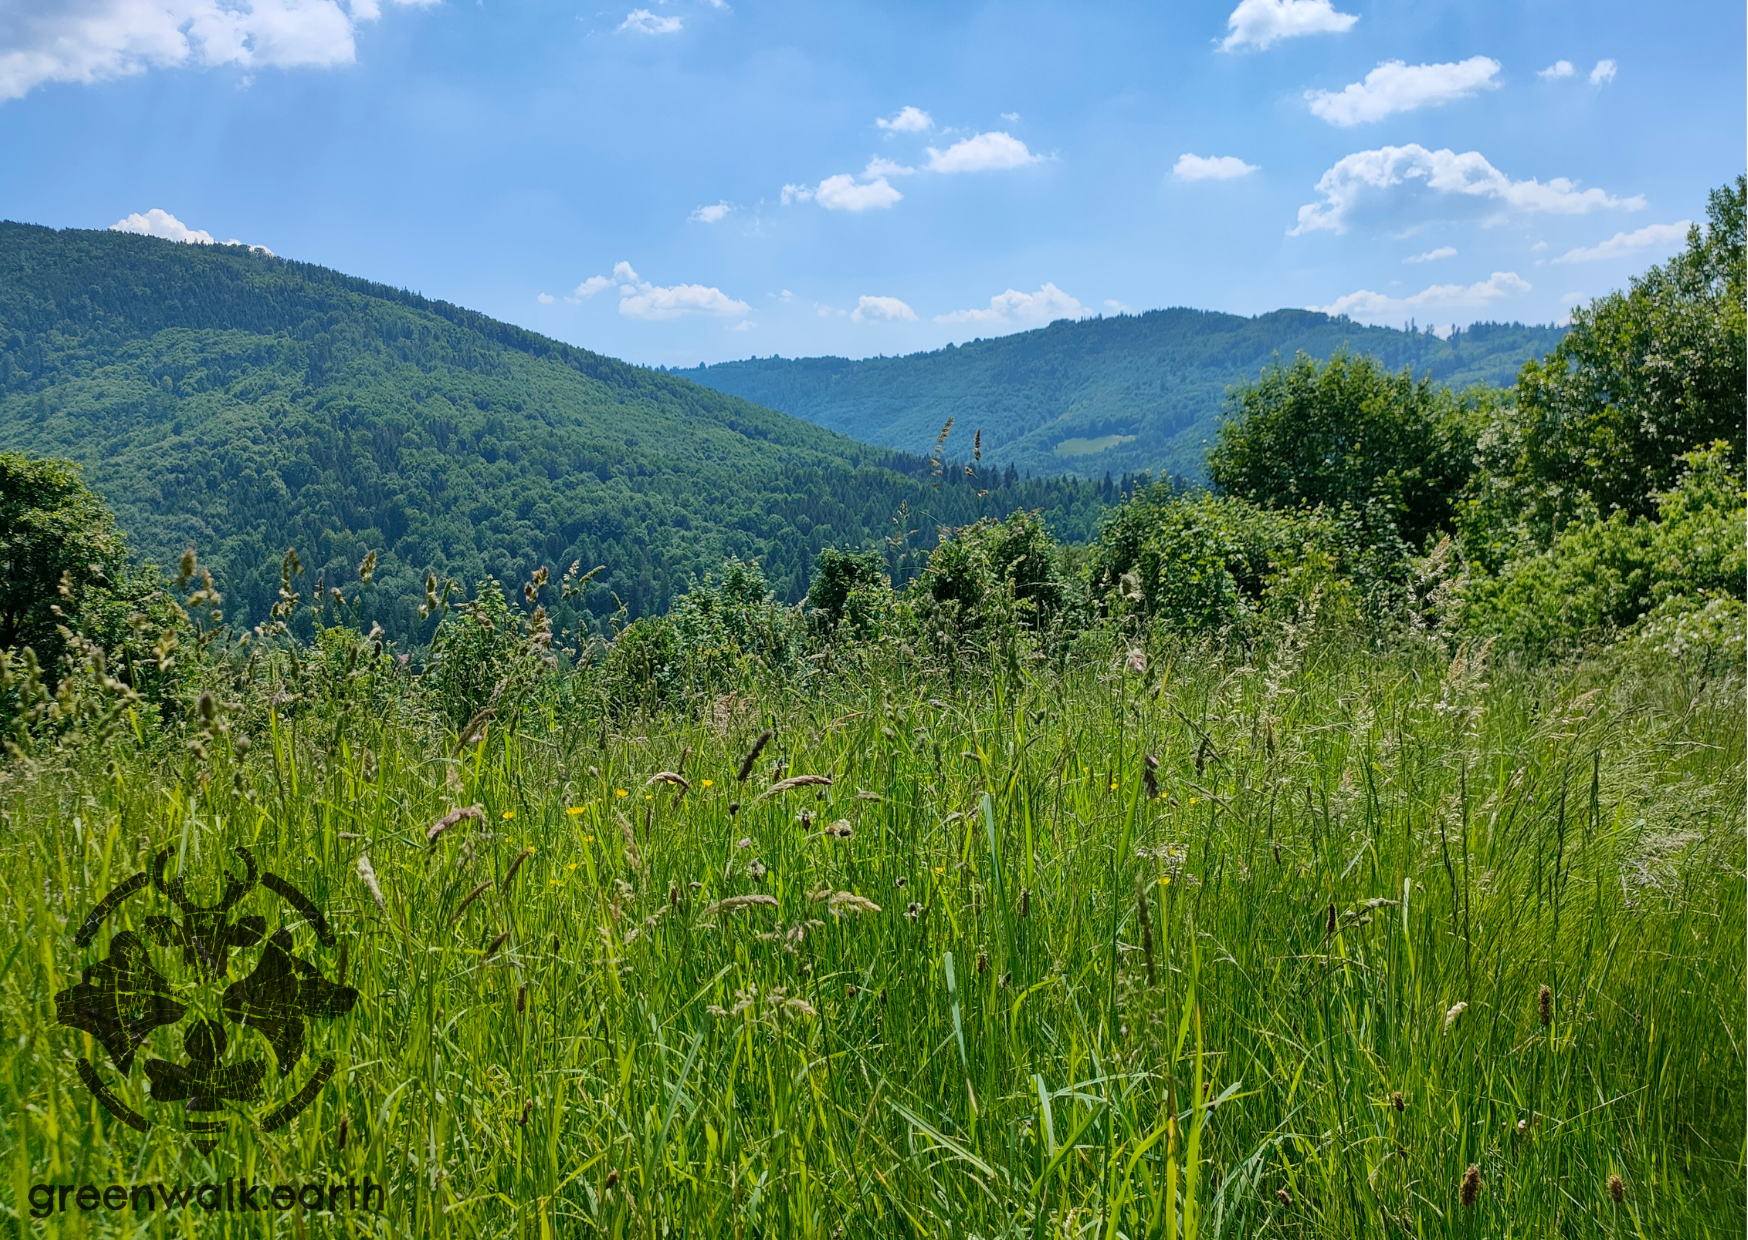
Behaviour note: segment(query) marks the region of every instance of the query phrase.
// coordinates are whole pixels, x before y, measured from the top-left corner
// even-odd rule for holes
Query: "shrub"
[[[893,595],[879,551],[853,552],[827,548],[820,553],[807,596],[809,628],[815,635],[828,640],[863,641],[877,637],[892,606]]]
[[[922,572],[906,591],[910,617],[938,652],[948,655],[969,647],[992,651],[1022,633],[1046,641],[1074,626],[1070,590],[1060,571],[1060,549],[1037,513],[1015,512],[1002,522],[986,518],[951,532],[932,552]]]
[[[439,712],[456,728],[461,728],[488,709],[496,710],[506,703],[515,708],[540,676],[554,665],[543,609],[526,618],[511,612],[499,583],[489,577],[479,584],[473,602],[445,614],[432,640],[429,663],[422,680]]]
[[[649,715],[678,702],[684,690],[684,672],[681,642],[674,624],[665,617],[643,617],[633,622],[620,632],[609,650],[603,673],[609,707],[616,715],[639,709]]]
[[[1743,486],[1728,445],[1721,443],[1680,457],[1687,469],[1671,490],[1653,495],[1658,519],[1635,518],[1625,511],[1573,525],[1560,533],[1548,549],[1525,554],[1508,563],[1499,575],[1478,577],[1472,588],[1468,624],[1477,631],[1500,634],[1510,644],[1532,652],[1560,653],[1590,642],[1610,640],[1645,619],[1660,631],[1686,612],[1703,610],[1711,599],[1743,600],[1745,563]]]

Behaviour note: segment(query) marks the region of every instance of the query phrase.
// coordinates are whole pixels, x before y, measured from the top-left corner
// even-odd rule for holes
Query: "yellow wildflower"
[[[615,789],[615,797],[623,798],[629,795],[628,791],[624,789]]]
[[[502,819],[507,820],[514,819],[516,811],[512,809],[513,810],[507,810],[502,813]]]
[[[713,786],[713,781],[709,779],[703,779],[701,782],[701,786],[707,788]]]
[[[567,808],[566,813],[570,816],[577,816],[586,812],[588,806],[576,806]]]

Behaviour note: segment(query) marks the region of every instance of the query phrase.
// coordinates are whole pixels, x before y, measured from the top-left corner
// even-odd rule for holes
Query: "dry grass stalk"
[[[790,777],[779,781],[768,788],[754,799],[754,803],[796,788],[811,786],[830,786],[833,782],[832,776],[807,774]]]
[[[472,902],[492,887],[492,882],[488,880],[479,884],[462,900],[455,913],[454,920],[458,921]]]
[[[681,796],[690,789],[690,781],[676,771],[661,771],[651,776],[643,785],[646,789],[658,783],[664,783],[677,787]]]
[[[356,863],[356,870],[363,884],[380,910],[385,909],[385,901],[374,869],[367,855],[361,853]]]
[[[749,751],[743,756],[737,772],[737,781],[744,783],[750,775],[754,766],[765,747],[773,737],[772,729],[766,728],[760,734]]]
[[[755,906],[763,906],[776,907],[780,901],[774,896],[762,893],[727,897],[708,906],[702,912],[702,917],[722,913],[728,913]]]
[[[484,815],[483,805],[477,804],[453,809],[432,823],[425,831],[425,837],[428,843],[434,845],[442,835],[462,822],[470,819],[483,821]]]
[[[507,891],[510,884],[523,864],[532,853],[532,849],[524,848],[512,862],[500,884],[502,890]]]

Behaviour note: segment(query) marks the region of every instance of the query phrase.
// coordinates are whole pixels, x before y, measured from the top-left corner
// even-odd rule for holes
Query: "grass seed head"
[[[1553,1014],[1553,998],[1551,988],[1544,984],[1539,987],[1538,996],[1538,1009],[1542,1026],[1547,1027],[1551,1025]]]
[[[1610,1174],[1607,1181],[1607,1190],[1610,1200],[1617,1205],[1623,1203],[1625,1193],[1624,1182],[1619,1174]]]
[[[1466,1010],[1468,1006],[1467,1001],[1459,1001],[1448,1010],[1443,1021],[1442,1032],[1448,1033],[1457,1020]]]
[[[743,756],[737,772],[737,781],[743,783],[749,778],[754,766],[765,747],[773,737],[772,729],[766,728],[760,734],[748,752]]]
[[[516,1002],[516,1012],[520,1014],[524,1013],[526,1009],[527,995],[527,985],[523,984],[518,987]]]
[[[1391,1106],[1399,1113],[1405,1112],[1405,1100],[1401,1091],[1394,1091],[1391,1096]]]
[[[338,1135],[337,1146],[338,1150],[343,1151],[346,1147],[349,1129],[349,1117],[342,1117],[338,1127]]]
[[[1292,1203],[1292,1198],[1288,1190],[1285,1186],[1280,1186],[1276,1192],[1276,1199],[1283,1208],[1291,1207]]]
[[[1336,905],[1332,902],[1327,905],[1326,914],[1326,934],[1332,936],[1336,933],[1338,926],[1338,914]]]
[[[361,853],[356,863],[356,870],[363,884],[380,911],[385,908],[385,901],[374,869],[367,855]]]
[[[1460,1199],[1463,1206],[1468,1207],[1474,1206],[1478,1198],[1481,1186],[1481,1172],[1479,1166],[1471,1164],[1465,1173],[1461,1182],[1460,1191]]]

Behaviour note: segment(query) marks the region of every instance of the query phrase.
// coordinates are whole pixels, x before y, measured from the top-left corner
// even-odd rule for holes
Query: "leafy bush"
[[[1676,616],[1705,608],[1711,599],[1743,599],[1746,570],[1743,485],[1730,446],[1722,443],[1680,457],[1687,469],[1671,490],[1655,494],[1656,521],[1617,510],[1608,519],[1583,522],[1564,529],[1547,549],[1518,557],[1496,576],[1479,576],[1472,589],[1469,623],[1477,631],[1501,634],[1511,644],[1533,652],[1558,652],[1619,635],[1656,611],[1655,627],[1666,628]]]
[[[1473,469],[1474,426],[1494,398],[1483,388],[1458,395],[1424,377],[1417,382],[1408,368],[1392,374],[1370,357],[1339,353],[1323,365],[1302,353],[1288,366],[1272,365],[1253,383],[1235,388],[1208,463],[1210,477],[1222,492],[1272,509],[1349,512],[1377,533],[1394,532],[1418,548],[1432,532],[1450,527],[1452,509]]]
[[[1297,596],[1314,580],[1333,580],[1340,560],[1332,526],[1319,515],[1275,511],[1238,498],[1204,495],[1183,497],[1158,484],[1137,494],[1108,521],[1089,566],[1089,591],[1105,614],[1136,617],[1174,630],[1205,632],[1228,626],[1261,609],[1273,589]]]
[[[684,688],[684,666],[681,641],[674,623],[665,617],[644,617],[634,621],[618,634],[609,651],[602,674],[609,705],[616,715],[638,709],[649,715],[679,702]]]
[[[1748,180],[1742,178],[1712,193],[1706,229],[1692,228],[1684,253],[1632,280],[1627,292],[1610,294],[1574,311],[1571,332],[1544,360],[1524,365],[1513,407],[1505,407],[1479,440],[1481,468],[1465,512],[1465,540],[1472,556],[1493,568],[1518,553],[1520,539],[1543,549],[1567,526],[1622,512],[1630,518],[1649,516],[1656,506],[1655,492],[1669,488],[1682,470],[1680,454],[1719,440],[1729,445],[1726,456],[1740,464],[1745,415],[1744,383],[1744,200]]]
[[[827,548],[821,551],[807,596],[809,627],[815,635],[827,639],[862,641],[878,636],[895,600],[879,551],[854,552]]]
[[[971,648],[991,652],[1021,634],[1046,641],[1074,622],[1070,588],[1060,572],[1060,549],[1037,513],[1015,512],[1003,521],[985,519],[953,531],[937,547],[907,592],[910,620],[938,653],[949,655]]]
[[[478,585],[474,602],[446,613],[431,642],[429,665],[422,680],[439,712],[458,730],[488,711],[497,712],[505,703],[514,708],[537,679],[555,664],[543,609],[525,618],[511,612],[500,585],[489,577]]]

